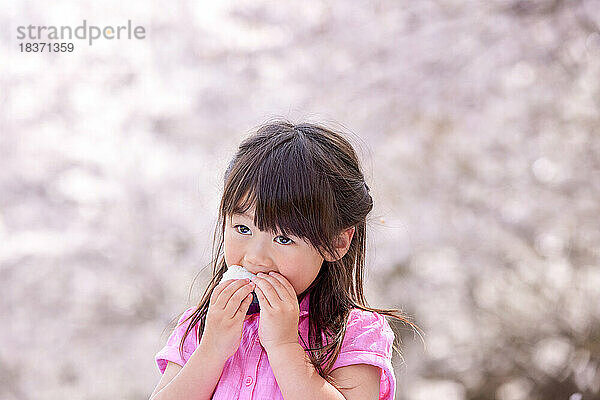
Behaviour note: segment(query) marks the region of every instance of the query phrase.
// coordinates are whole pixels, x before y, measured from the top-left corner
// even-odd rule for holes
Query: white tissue
[[[256,275],[248,271],[244,267],[237,265],[231,265],[224,274],[221,281],[225,281],[231,279],[243,279],[248,278],[252,280]]]

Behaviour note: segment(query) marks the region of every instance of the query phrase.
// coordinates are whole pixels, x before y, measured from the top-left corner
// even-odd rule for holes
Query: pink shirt
[[[259,342],[258,331],[260,314],[255,314],[243,322],[243,331],[241,343],[236,353],[227,360],[212,398],[213,400],[248,399],[283,399],[269,362],[266,352]],[[378,366],[381,370],[379,400],[394,400],[396,381],[391,361],[394,334],[385,318],[381,314],[356,309],[352,309],[350,315],[341,350],[333,368],[362,363]],[[165,346],[154,356],[161,374],[165,371],[168,361],[184,366],[198,345],[198,325],[188,335],[184,344],[184,358],[180,358],[178,346],[190,321],[180,325],[183,320],[193,312],[194,307],[187,309],[178,321],[178,325],[171,334]],[[306,295],[300,304],[299,329],[302,336],[308,343],[308,323],[309,295]],[[306,349],[300,338],[300,345]]]

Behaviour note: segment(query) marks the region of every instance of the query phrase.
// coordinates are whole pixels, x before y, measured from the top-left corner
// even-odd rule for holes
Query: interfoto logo
[[[37,25],[17,26],[17,39],[22,40],[58,40],[87,39],[90,46],[92,45],[94,40],[103,39],[111,40],[118,39],[145,39],[145,29],[142,25],[133,27],[130,19],[126,25],[116,26],[107,26],[101,27],[94,25],[87,25],[87,20],[83,19],[83,24],[74,28],[70,26],[43,26]]]

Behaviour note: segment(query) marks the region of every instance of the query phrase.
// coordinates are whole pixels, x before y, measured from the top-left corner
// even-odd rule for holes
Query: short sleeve
[[[183,367],[197,346],[197,333],[196,329],[192,329],[188,334],[184,343],[183,354],[183,359],[180,355],[179,349],[180,343],[191,321],[190,319],[183,324],[182,323],[187,317],[193,313],[195,307],[191,307],[185,311],[179,319],[176,326],[170,335],[165,346],[155,355],[155,360],[162,375],[164,374],[168,361],[170,361]]]
[[[381,368],[379,400],[394,400],[396,381],[392,364],[392,348],[395,336],[386,319],[378,313],[357,309],[353,309],[350,314],[342,347],[334,365],[333,369],[354,364],[370,364]]]

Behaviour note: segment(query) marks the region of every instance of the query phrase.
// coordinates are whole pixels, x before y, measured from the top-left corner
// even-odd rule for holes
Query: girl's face
[[[324,260],[314,247],[308,242],[294,236],[288,237],[261,231],[253,225],[254,208],[250,208],[244,215],[236,214],[227,217],[224,235],[224,244],[225,260],[227,265],[241,265],[253,274],[262,272],[267,274],[272,271],[280,273],[292,284],[297,296],[307,289],[317,276]]]

